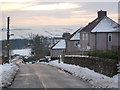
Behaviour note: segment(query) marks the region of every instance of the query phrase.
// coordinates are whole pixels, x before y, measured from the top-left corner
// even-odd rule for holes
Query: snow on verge
[[[59,65],[58,60],[55,61],[52,61],[48,63],[42,62],[43,63],[57,67],[62,69],[63,70],[69,71],[69,72],[78,77],[84,80],[85,81],[89,82],[93,87],[100,88],[118,88],[118,75],[115,76],[111,78],[102,74],[97,73],[92,70],[88,69],[89,68],[84,68],[79,66],[67,64],[62,63],[62,61]]]
[[[9,64],[0,65],[0,87],[6,87],[11,84],[12,81],[15,75],[19,68],[16,64],[11,63]]]
[[[65,57],[88,57],[90,56],[84,55],[65,55]]]

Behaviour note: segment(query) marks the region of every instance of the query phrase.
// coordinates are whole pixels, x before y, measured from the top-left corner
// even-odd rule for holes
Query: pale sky
[[[116,2],[34,2],[37,0],[32,0],[32,2],[22,2],[24,1],[18,2],[1,2],[0,4],[2,12],[2,23],[4,27],[6,24],[6,19],[8,16],[11,17],[11,26],[31,26],[48,25],[85,25],[92,21],[93,20],[97,17],[97,11],[102,10],[104,10],[108,12],[108,16],[112,19],[117,22],[118,20],[118,3]]]

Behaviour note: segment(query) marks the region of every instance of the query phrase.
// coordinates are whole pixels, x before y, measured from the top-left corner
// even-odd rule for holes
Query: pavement
[[[20,68],[17,74],[15,79],[14,80],[14,81],[10,87],[7,88],[91,88],[91,85],[87,82],[86,82],[81,79],[77,77],[75,77],[63,71],[51,66],[44,64],[40,63],[42,64],[19,64]]]

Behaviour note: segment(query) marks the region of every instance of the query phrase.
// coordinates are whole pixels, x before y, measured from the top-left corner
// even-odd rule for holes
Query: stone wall
[[[106,75],[111,77],[117,74],[117,60],[107,59],[98,58],[94,57],[64,57],[63,60],[64,63],[78,65],[82,67],[86,67],[90,69],[95,71],[96,72]]]

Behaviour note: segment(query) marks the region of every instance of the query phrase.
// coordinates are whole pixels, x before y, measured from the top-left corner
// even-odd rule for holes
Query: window
[[[84,40],[84,32],[82,35],[82,40]]]
[[[76,47],[80,47],[80,42],[78,41],[76,41],[75,44]]]
[[[112,34],[110,32],[108,35],[108,42],[112,42]]]
[[[88,34],[86,32],[86,40],[88,40]]]

